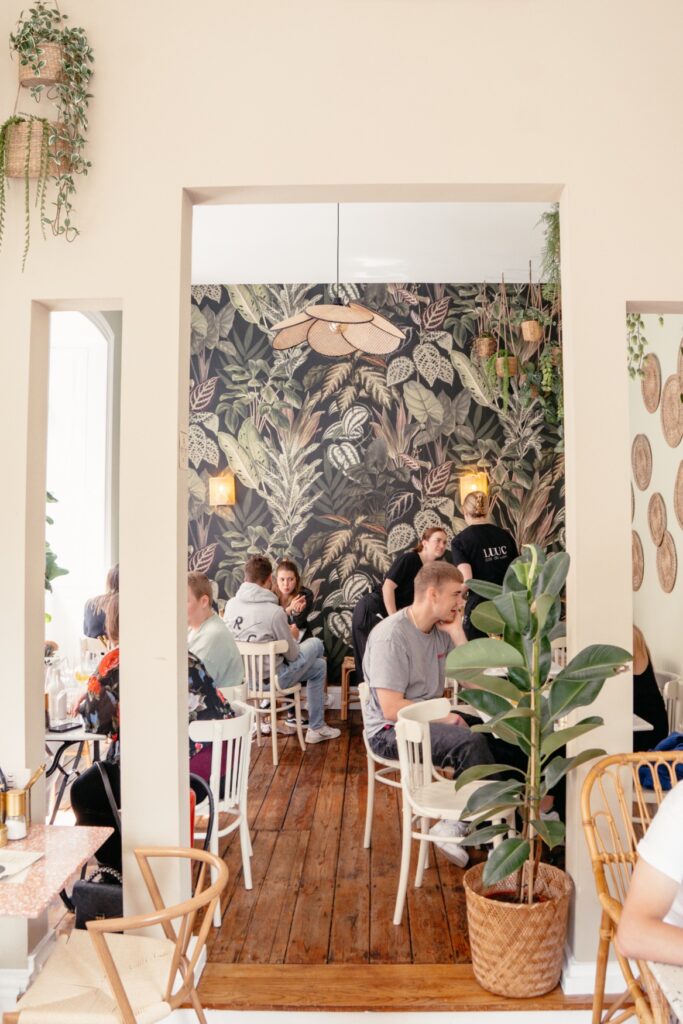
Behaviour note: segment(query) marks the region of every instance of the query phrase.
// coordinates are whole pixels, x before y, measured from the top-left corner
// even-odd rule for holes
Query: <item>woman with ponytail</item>
[[[512,534],[491,522],[487,495],[478,491],[467,495],[463,503],[463,513],[467,527],[453,539],[451,551],[453,564],[459,569],[465,582],[472,578],[502,585],[507,568],[519,554]],[[474,608],[485,599],[475,594],[470,589],[467,599],[463,624],[466,637],[470,640],[487,636],[471,623],[471,614]]]
[[[447,547],[447,536],[443,527],[430,527],[424,531],[417,546],[397,556],[380,586],[376,585],[370,593],[361,597],[354,610],[352,621],[352,641],[356,666],[356,678],[359,683],[362,679],[362,663],[368,636],[376,624],[384,618],[413,603],[414,595],[414,581],[417,574],[424,565],[442,558]]]

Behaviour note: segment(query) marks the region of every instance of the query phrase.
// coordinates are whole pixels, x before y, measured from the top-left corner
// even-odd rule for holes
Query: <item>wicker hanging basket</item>
[[[478,864],[467,871],[463,879],[466,896],[467,914],[473,971],[478,982],[486,991],[514,998],[539,996],[557,987],[562,969],[572,883],[568,875],[555,867],[541,863],[538,868],[535,892],[545,900],[532,905],[502,902],[485,896],[482,876],[485,864]],[[486,889],[487,893],[515,891],[518,877],[513,875]]]
[[[543,340],[544,334],[543,328],[540,322],[534,319],[521,321],[521,331],[524,342],[538,345]]]
[[[6,177],[11,178],[24,178],[26,171],[26,154],[29,149],[28,170],[29,179],[38,179],[41,171],[42,144],[44,123],[38,120],[19,122],[8,127],[6,143]],[[58,161],[52,155],[48,159],[47,173],[51,175],[65,172],[68,168],[68,157],[64,156]],[[67,148],[61,140],[49,146],[49,153],[54,154],[57,149],[63,150]],[[58,124],[50,123],[51,134],[58,129]]]
[[[472,347],[472,353],[482,361],[489,359],[495,352],[497,347],[496,342],[492,336],[483,335],[475,338]]]
[[[507,361],[507,375],[512,378],[518,374],[518,359],[514,356],[500,356],[496,358],[496,373],[499,378],[504,378],[506,374],[505,365]]]
[[[53,85],[62,80],[63,76],[63,62],[61,46],[57,43],[41,42],[36,48],[36,57],[38,62],[44,62],[37,76],[30,63],[19,63],[18,70],[18,79],[21,86],[31,88],[38,85],[47,86]]]

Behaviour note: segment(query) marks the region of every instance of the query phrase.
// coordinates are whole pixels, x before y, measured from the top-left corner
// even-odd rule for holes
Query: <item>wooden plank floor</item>
[[[560,990],[538,1000],[511,1001],[488,994],[477,985],[470,966],[462,872],[436,851],[420,891],[410,887],[403,924],[395,928],[392,921],[400,855],[400,792],[378,784],[376,791],[372,849],[363,849],[367,775],[359,713],[353,712],[350,724],[336,722],[342,729],[341,739],[300,750],[296,737],[279,737],[280,766],[273,768],[269,740],[253,752],[249,794],[249,812],[253,849],[253,890],[244,890],[239,844],[232,835],[221,850],[231,872],[223,903],[223,923],[208,939],[208,961],[198,990],[206,1008],[295,1010],[306,1009],[486,1010],[523,1008],[578,1009],[591,1005],[585,999],[564,997]],[[418,844],[413,844],[413,874]]]

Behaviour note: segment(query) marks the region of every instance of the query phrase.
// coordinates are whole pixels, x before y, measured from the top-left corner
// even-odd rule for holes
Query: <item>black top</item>
[[[295,625],[302,632],[308,628],[308,618],[313,606],[313,594],[311,590],[305,587],[301,587],[298,593],[295,597],[304,596],[306,600],[305,608],[296,615],[292,614],[288,615],[288,622]]]
[[[386,575],[384,580],[390,580],[396,584],[395,600],[397,611],[412,604],[414,599],[414,581],[417,574],[423,565],[420,555],[415,550],[410,550],[399,555],[395,560]]]
[[[98,638],[106,635],[105,623],[106,621],[106,609],[98,610],[95,606],[94,599],[89,599],[85,605],[84,612],[83,635],[92,638]]]
[[[648,656],[648,662],[644,671],[633,677],[633,713],[653,725],[653,730],[633,732],[633,747],[634,751],[652,750],[656,745],[669,735],[669,730],[666,709],[663,698],[658,686],[651,662]]]
[[[453,563],[456,567],[465,562],[471,566],[473,578],[501,585],[507,569],[518,555],[516,544],[509,532],[493,524],[483,523],[467,527],[453,539],[451,550]],[[469,591],[466,607],[466,619],[470,615],[473,608],[485,599]]]

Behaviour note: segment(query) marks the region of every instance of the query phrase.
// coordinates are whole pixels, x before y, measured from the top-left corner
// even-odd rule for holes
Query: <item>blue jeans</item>
[[[282,663],[277,672],[281,688],[287,688],[297,682],[307,681],[308,712],[309,728],[317,730],[324,726],[324,684],[326,676],[326,660],[323,655],[324,649],[322,641],[315,637],[309,637],[299,645],[300,651],[299,657],[295,661]]]

